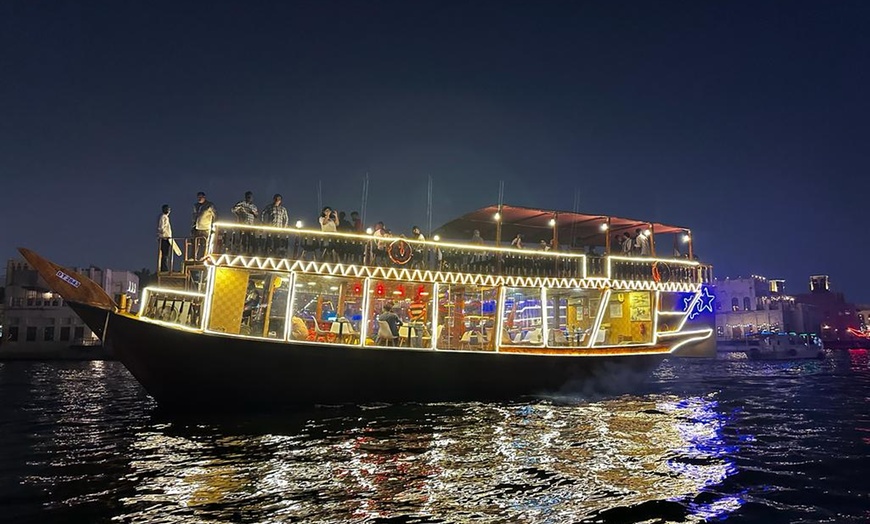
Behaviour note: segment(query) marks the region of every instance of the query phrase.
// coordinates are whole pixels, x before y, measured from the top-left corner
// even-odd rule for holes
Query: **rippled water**
[[[0,363],[0,520],[11,522],[510,522],[539,523],[584,522],[870,522],[870,369],[867,351],[834,353],[827,361],[763,362],[740,360],[674,360],[663,364],[637,394],[616,397],[528,399],[519,402],[325,407],[288,415],[241,419],[175,420],[161,413],[119,363]]]

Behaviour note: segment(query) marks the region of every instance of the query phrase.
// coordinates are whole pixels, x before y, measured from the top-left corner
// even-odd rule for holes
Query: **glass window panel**
[[[524,345],[543,345],[543,330],[541,304],[541,288],[505,288],[505,303],[502,332],[502,344]]]
[[[408,281],[376,280],[372,279],[370,283],[368,301],[367,345],[393,345],[426,348],[431,347],[433,335],[432,319],[433,284]],[[398,322],[391,320],[390,312],[396,315]],[[381,333],[381,326],[386,330]],[[386,321],[386,325],[380,323]]]
[[[600,328],[593,345],[598,346],[621,345],[650,343],[652,339],[652,322],[655,308],[654,299],[654,293],[649,291],[635,291],[613,290],[604,311]]]
[[[294,302],[291,307],[293,314],[290,336],[291,340],[307,340],[328,343],[358,344],[362,322],[362,312],[364,283],[362,279],[317,275],[303,275],[297,275],[294,292]]]
[[[438,297],[438,312],[437,345],[438,349],[495,350],[496,319],[498,308],[498,296],[499,288],[494,287],[458,284],[444,284],[439,286]]]
[[[270,272],[255,272],[244,270],[225,268],[218,268],[215,272],[214,290],[212,296],[212,304],[209,319],[209,329],[219,332],[262,338],[283,339],[284,333],[287,299],[289,291],[289,275]]]
[[[547,316],[548,334],[547,345],[552,346],[561,346],[582,347],[588,345],[589,339],[599,308],[602,291],[590,289],[547,289]]]

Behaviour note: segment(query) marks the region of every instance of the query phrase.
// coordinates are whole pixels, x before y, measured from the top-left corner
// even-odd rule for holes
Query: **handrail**
[[[208,254],[217,256],[221,255],[321,261],[379,267],[401,267],[481,274],[531,276],[583,279],[592,278],[662,282],[667,281],[694,284],[702,282],[706,272],[705,266],[692,260],[645,257],[597,256],[559,251],[543,251],[415,239],[401,237],[377,237],[367,234],[323,231],[299,228],[283,228],[222,222],[214,224]],[[654,272],[653,267],[662,269]]]

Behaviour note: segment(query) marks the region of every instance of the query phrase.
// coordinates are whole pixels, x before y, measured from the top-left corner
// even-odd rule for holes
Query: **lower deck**
[[[685,292],[604,287],[579,288],[523,287],[458,282],[454,283],[316,274],[211,266],[204,271],[205,293],[156,288],[146,288],[139,317],[158,323],[232,337],[308,344],[371,347],[400,347],[426,349],[538,354],[608,355],[638,353],[667,353],[668,339],[680,332],[689,317],[698,310],[712,309],[712,295],[706,300],[703,291]]]

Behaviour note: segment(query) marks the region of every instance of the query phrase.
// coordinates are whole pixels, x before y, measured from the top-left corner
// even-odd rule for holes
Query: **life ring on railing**
[[[652,276],[654,281],[658,283],[664,282],[668,282],[670,278],[671,274],[670,267],[666,263],[657,261],[652,264]]]
[[[409,262],[413,255],[413,251],[410,245],[405,240],[397,239],[388,245],[387,250],[387,254],[391,261],[399,265],[403,265]]]

